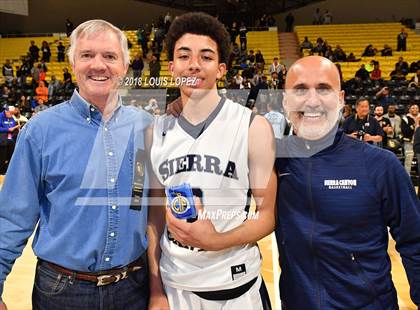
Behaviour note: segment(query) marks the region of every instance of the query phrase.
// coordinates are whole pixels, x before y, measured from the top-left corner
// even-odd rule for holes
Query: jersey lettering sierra
[[[155,119],[151,154],[153,170],[160,182],[166,187],[189,183],[193,189],[200,189],[204,210],[203,215],[210,219],[218,232],[224,232],[239,226],[247,217],[249,200],[248,157],[248,132],[251,114],[250,110],[228,99],[222,99],[206,121],[196,126],[191,125],[182,116],[178,118],[164,115]],[[165,285],[191,291],[208,291],[228,289],[243,285],[260,274],[261,258],[257,244],[234,247],[219,251],[209,251],[182,245],[165,229],[161,242],[162,254],[160,262],[161,277]]]

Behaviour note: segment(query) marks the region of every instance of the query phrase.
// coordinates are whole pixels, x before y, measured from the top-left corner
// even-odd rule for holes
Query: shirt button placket
[[[118,197],[117,164],[115,153],[115,147],[109,124],[105,123],[104,126],[104,142],[106,157],[106,164],[108,183],[107,196],[108,194],[108,223],[107,236],[103,264],[105,269],[110,269],[112,265],[112,258],[114,254],[116,246],[116,233],[118,230],[118,221],[119,213],[117,197]]]

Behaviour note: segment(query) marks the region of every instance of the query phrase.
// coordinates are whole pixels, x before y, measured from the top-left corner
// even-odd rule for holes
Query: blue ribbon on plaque
[[[184,183],[180,185],[167,188],[165,190],[172,213],[176,218],[181,219],[195,219],[197,216],[197,214],[193,198],[193,192],[191,187],[188,183]]]

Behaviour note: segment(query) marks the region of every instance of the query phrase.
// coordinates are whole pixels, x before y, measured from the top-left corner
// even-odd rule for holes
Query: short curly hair
[[[168,59],[173,62],[174,54],[175,44],[183,35],[187,33],[207,36],[216,42],[218,50],[219,63],[228,63],[230,52],[230,37],[224,25],[214,17],[205,13],[199,12],[193,12],[191,13],[187,13],[180,16],[173,21],[168,31],[166,38],[166,42],[168,53]]]

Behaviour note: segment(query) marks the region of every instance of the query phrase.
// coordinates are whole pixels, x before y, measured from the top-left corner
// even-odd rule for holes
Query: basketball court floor
[[[32,238],[31,238],[24,250],[23,254],[16,262],[11,273],[6,282],[3,295],[3,299],[6,303],[9,310],[31,310],[31,296],[36,260],[31,248]],[[279,293],[278,288],[278,281],[280,270],[277,263],[277,251],[275,243],[271,235],[259,242],[259,244],[263,257],[263,264],[262,273],[268,289],[272,303],[274,309],[280,309]],[[409,288],[406,275],[399,255],[395,248],[395,242],[390,238],[389,248],[388,249],[392,264],[392,275],[398,294],[399,304],[401,310],[413,310],[417,309],[409,297]],[[0,175],[0,188],[4,178]]]

